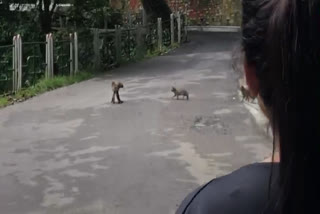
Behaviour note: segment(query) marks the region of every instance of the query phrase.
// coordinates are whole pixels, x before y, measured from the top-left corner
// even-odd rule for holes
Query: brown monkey
[[[189,96],[188,92],[184,89],[181,89],[179,90],[174,87],[173,86],[171,90],[174,94],[173,99],[175,96],[178,100],[179,98],[179,96],[183,96],[183,98],[186,97],[188,101],[189,100]]]
[[[247,89],[243,86],[241,86],[240,91],[241,89],[242,97],[243,95],[242,102],[243,100],[250,101],[248,100],[252,99],[252,101],[256,98],[254,97],[250,94],[250,93],[248,89]]]
[[[119,82],[114,82],[113,80],[112,85],[112,89],[113,93],[111,103],[113,103],[114,105],[115,101],[115,94],[117,98],[119,104],[123,103],[123,101],[121,101],[119,93],[120,88],[123,88],[124,87],[123,83]]]

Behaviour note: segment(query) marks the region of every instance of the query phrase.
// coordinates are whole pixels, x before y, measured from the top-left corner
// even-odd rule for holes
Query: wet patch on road
[[[118,149],[121,147],[119,146],[108,146],[104,147],[100,146],[94,146],[84,149],[68,153],[68,155],[72,157],[75,156],[90,154],[100,152],[111,150]]]
[[[233,112],[229,109],[225,108],[226,109],[222,109],[214,111],[213,114],[218,115],[223,115],[232,113]]]
[[[65,170],[59,173],[62,175],[64,175],[75,178],[88,177],[95,177],[96,175],[96,174],[85,172],[75,169],[68,169],[70,170]]]
[[[50,207],[52,206],[57,207],[61,207],[70,204],[74,201],[74,198],[65,196],[64,191],[65,193],[65,185],[58,181],[58,180],[48,176],[44,176],[44,179],[46,179],[48,183],[48,184],[44,191],[43,192],[43,200],[41,204],[42,207]]]
[[[222,157],[226,157],[232,154],[227,153],[219,154],[211,154],[204,157],[199,154],[196,150],[195,145],[189,142],[185,142],[180,140],[173,140],[173,143],[179,147],[169,150],[154,152],[147,154],[147,156],[164,157],[168,159],[180,161],[184,166],[184,167],[190,174],[194,179],[190,180],[190,179],[177,178],[176,180],[182,182],[191,182],[201,185],[207,182],[217,176],[225,174],[229,171],[226,169],[232,165],[225,163],[217,161],[217,158]]]
[[[192,128],[196,130],[201,130],[208,131],[206,130],[212,131],[213,130],[217,133],[215,134],[223,135],[227,135],[231,134],[231,129],[230,129],[228,124],[221,120],[221,118],[215,115],[213,116],[196,116],[191,127]]]

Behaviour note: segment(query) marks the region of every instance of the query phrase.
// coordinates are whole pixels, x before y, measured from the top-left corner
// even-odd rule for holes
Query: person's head
[[[252,95],[258,96],[259,102],[271,123],[276,141],[280,143],[280,191],[277,197],[277,210],[281,213],[307,213],[308,208],[315,206],[320,199],[320,181],[317,170],[320,166],[320,144],[319,140],[320,130],[320,52],[320,0],[242,0],[243,15],[242,20],[242,48],[244,55],[244,67],[247,84]]]

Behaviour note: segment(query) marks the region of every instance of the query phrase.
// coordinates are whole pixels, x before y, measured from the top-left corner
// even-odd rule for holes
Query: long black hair
[[[275,140],[280,143],[280,176],[278,192],[274,196],[274,207],[277,213],[287,214],[298,213],[320,213],[320,174],[318,170],[320,166],[320,99],[320,0],[242,0],[243,13],[242,26],[242,47],[247,63],[254,66],[259,83],[259,95],[269,113]]]

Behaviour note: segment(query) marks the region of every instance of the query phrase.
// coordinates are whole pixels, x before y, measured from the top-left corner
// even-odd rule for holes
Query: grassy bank
[[[21,102],[27,99],[43,93],[58,88],[66,86],[89,79],[93,77],[93,74],[88,72],[80,72],[73,76],[57,76],[51,79],[43,79],[33,86],[19,90],[16,94],[0,97],[0,108],[10,105],[11,105],[17,102]]]

